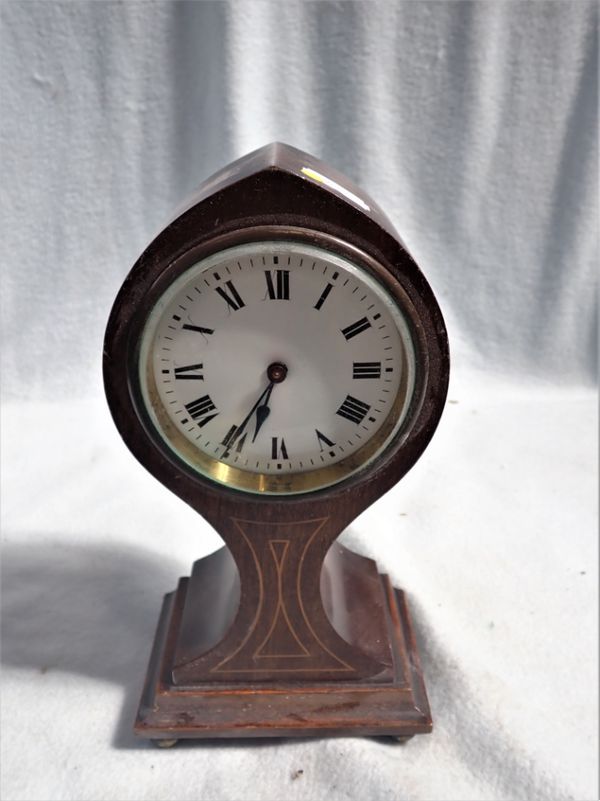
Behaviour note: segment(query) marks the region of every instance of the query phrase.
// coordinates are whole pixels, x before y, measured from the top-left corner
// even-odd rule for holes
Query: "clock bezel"
[[[343,482],[368,467],[372,461],[380,458],[395,440],[401,443],[403,435],[422,400],[422,388],[419,383],[428,359],[424,344],[416,345],[419,334],[413,323],[414,313],[410,299],[399,283],[370,256],[337,238],[326,234],[320,235],[317,247],[312,233],[300,228],[281,226],[261,226],[230,233],[183,254],[168,267],[153,286],[148,299],[157,298],[136,336],[130,363],[130,388],[137,411],[149,436],[157,439],[157,445],[172,457],[194,475],[199,474],[230,489],[275,497],[313,493]],[[147,325],[153,315],[155,306],[176,281],[196,265],[235,248],[279,241],[284,246],[293,244],[318,249],[323,255],[341,258],[370,276],[396,305],[407,328],[414,359],[414,381],[411,395],[406,406],[408,390],[405,372],[395,401],[383,424],[362,447],[345,458],[312,470],[281,473],[265,473],[249,471],[221,461],[200,450],[181,434],[167,413],[157,391],[150,357],[143,365],[142,345]],[[146,394],[151,398],[153,409],[148,409]],[[140,377],[145,372],[146,388]],[[402,347],[406,352],[406,346],[401,337]]]

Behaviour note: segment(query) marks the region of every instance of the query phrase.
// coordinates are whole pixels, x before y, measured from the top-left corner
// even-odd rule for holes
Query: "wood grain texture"
[[[384,735],[405,736],[430,732],[432,727],[430,711],[404,593],[393,588],[386,576],[376,574],[379,593],[384,605],[381,609],[385,627],[385,639],[390,649],[390,667],[385,677],[339,680],[339,676],[317,681],[307,678],[294,682],[287,676],[265,682],[230,675],[228,682],[200,681],[190,684],[180,684],[173,681],[172,668],[187,589],[184,581],[176,592],[166,596],[135,726],[138,736],[153,739],[207,738],[226,737]],[[352,573],[370,572],[372,561],[347,552],[354,564]],[[369,562],[357,571],[356,560]],[[350,592],[357,590],[350,577]]]

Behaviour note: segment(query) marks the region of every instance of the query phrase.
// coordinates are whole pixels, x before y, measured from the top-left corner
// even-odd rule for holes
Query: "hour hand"
[[[272,384],[265,398],[264,403],[257,407],[256,412],[256,423],[255,430],[252,442],[254,442],[260,430],[270,413],[270,408],[268,404],[272,388]]]

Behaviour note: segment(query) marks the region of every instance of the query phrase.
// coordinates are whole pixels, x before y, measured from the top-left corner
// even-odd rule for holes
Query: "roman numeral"
[[[270,299],[289,300],[289,270],[275,270],[275,283],[273,280],[273,275],[271,270],[265,270],[265,275],[267,286],[268,295]]]
[[[229,430],[221,443],[225,448],[224,457],[230,456],[230,448],[233,444],[238,427],[233,424]],[[245,433],[235,443],[235,450],[237,454],[241,453],[245,443],[247,434]]]
[[[320,310],[332,289],[334,284],[328,283],[324,289],[322,293],[314,307],[315,309]]]
[[[192,419],[195,420],[200,428],[204,427],[204,426],[218,415],[216,407],[209,396],[205,395],[200,398],[185,405],[185,407]],[[209,413],[215,410],[215,414],[211,414]]]
[[[226,449],[232,441],[233,437],[234,437],[237,430],[237,426],[233,424],[227,433],[221,443]]]
[[[353,362],[353,379],[379,379],[381,376],[381,362]]]
[[[341,416],[357,424],[361,423],[364,418],[370,409],[369,405],[347,394],[346,398],[336,413]]]
[[[204,380],[203,374],[197,371],[203,370],[203,363],[174,368],[174,378],[180,380]]]
[[[281,440],[280,445],[277,437],[272,437],[272,446],[271,455],[274,460],[281,458],[282,459],[288,460],[288,454],[285,443],[283,437]]]
[[[327,437],[318,430],[314,429],[319,443],[320,452],[322,452],[328,447],[332,447],[336,444]]]
[[[216,291],[227,303],[230,308],[234,310],[239,310],[240,308],[245,306],[245,304],[232,282],[229,280],[225,282],[226,289],[220,286],[216,287]]]
[[[202,333],[200,334],[211,335],[215,332],[213,329],[203,327],[190,324],[184,324],[181,329]]]
[[[372,326],[367,317],[362,318],[346,328],[341,330],[345,337],[347,341],[351,339]]]

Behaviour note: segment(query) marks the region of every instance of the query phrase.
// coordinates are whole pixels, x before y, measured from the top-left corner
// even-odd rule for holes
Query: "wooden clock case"
[[[187,207],[154,239],[134,266],[117,297],[107,327],[104,354],[105,391],[115,423],[131,452],[158,480],[195,509],[222,536],[226,547],[195,563],[190,577],[181,579],[177,590],[165,597],[135,727],[136,734],[168,745],[180,738],[247,737],[305,735],[392,735],[403,737],[431,731],[432,722],[405,596],[377,571],[376,563],[334,543],[341,532],[363,511],[393,486],[418,459],[432,436],[445,403],[449,369],[447,335],[439,307],[425,279],[385,215],[373,201],[347,179],[309,155],[276,142],[242,159],[206,181]],[[249,494],[222,486],[195,472],[173,454],[155,432],[141,401],[137,362],[140,337],[145,320],[163,291],[179,274],[209,254],[245,242],[278,238],[304,241],[345,256],[372,273],[398,301],[409,323],[417,360],[416,387],[409,414],[398,435],[381,456],[362,471],[324,490],[284,497]]]

